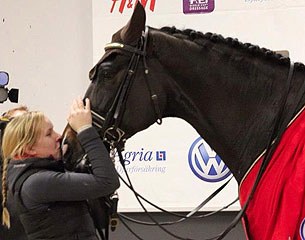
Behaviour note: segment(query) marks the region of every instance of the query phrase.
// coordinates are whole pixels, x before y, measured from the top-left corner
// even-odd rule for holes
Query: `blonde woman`
[[[10,208],[10,214],[11,212],[10,219],[11,226],[9,230],[5,226],[0,226],[0,239],[3,240],[25,240],[26,236],[22,225],[20,221],[19,220],[18,216],[16,216],[16,211],[13,205]],[[14,108],[10,109],[3,113],[1,117],[0,118],[0,144],[1,142],[3,133],[8,122],[14,118],[28,112],[29,111],[28,107],[24,105],[21,105]],[[2,179],[2,159],[0,155],[0,175],[0,179]],[[2,203],[2,186],[0,183],[0,203]],[[2,213],[2,205],[0,205],[0,213]],[[0,216],[1,220],[2,222],[2,216],[1,218]]]
[[[78,138],[88,157],[92,166],[92,174],[65,172],[61,160],[60,135],[54,131],[51,121],[42,112],[29,112],[10,121],[6,127],[3,138],[2,147],[4,160],[2,184],[3,188],[3,224],[10,227],[9,214],[6,203],[13,202],[17,205],[19,216],[29,240],[68,240],[72,239],[99,240],[86,203],[86,199],[93,199],[107,195],[115,191],[120,186],[117,173],[106,149],[96,130],[92,126],[92,121],[90,109],[90,102],[86,98],[86,104],[79,98],[73,102],[68,119],[69,124],[77,133]]]

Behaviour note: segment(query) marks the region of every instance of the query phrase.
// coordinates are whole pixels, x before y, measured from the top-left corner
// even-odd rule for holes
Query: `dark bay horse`
[[[232,38],[225,38],[220,35],[209,33],[204,34],[190,29],[182,30],[166,27],[159,29],[149,27],[145,29],[146,14],[141,4],[137,4],[129,23],[112,36],[112,43],[105,47],[106,53],[90,72],[91,82],[84,97],[90,98],[94,116],[101,116],[100,121],[96,120],[94,124],[100,128],[101,135],[107,142],[122,146],[126,139],[167,117],[174,117],[183,119],[194,127],[197,131],[221,157],[233,174],[239,184],[241,205],[249,204],[243,219],[244,226],[249,238],[262,240],[279,239],[304,239],[304,227],[305,211],[302,206],[305,205],[304,193],[305,173],[302,154],[302,146],[303,107],[305,103],[305,66],[301,63],[292,63],[290,59],[270,50],[247,43],[242,43]],[[291,206],[295,207],[296,215],[291,214]],[[73,137],[67,135],[68,140],[73,142]],[[297,185],[302,185],[297,189],[293,188]],[[80,153],[73,153],[78,158]]]

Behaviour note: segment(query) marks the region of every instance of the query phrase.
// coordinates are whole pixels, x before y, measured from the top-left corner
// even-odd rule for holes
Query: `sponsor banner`
[[[125,168],[135,190],[145,198],[157,205],[171,211],[190,211],[197,206],[214,191],[228,180],[232,176],[230,172],[218,156],[190,125],[179,119],[164,119],[162,126],[154,125],[144,131],[137,134],[128,140],[123,155]],[[228,204],[237,197],[237,184],[235,180],[231,180],[228,186],[205,207],[202,210],[210,211],[215,210]],[[118,191],[120,200],[119,205],[119,210],[125,212],[142,211],[140,206],[131,190],[121,181],[121,186]],[[116,167],[117,171],[127,183],[128,181],[122,165],[119,160],[118,156],[116,156]],[[235,203],[229,210],[236,210],[240,208],[239,203]],[[144,206],[151,211],[157,210],[143,201]]]
[[[171,118],[164,120],[162,126],[154,125],[144,131],[137,134],[127,141],[126,148],[124,154],[126,171],[129,175],[135,189],[146,198],[166,209],[176,211],[190,211],[199,204],[232,176],[229,170],[217,155],[189,124],[181,120]],[[139,0],[145,7],[147,15],[146,25],[156,28],[171,26],[181,29],[189,28],[197,31],[217,33],[227,37],[237,38],[242,42],[248,42],[258,46],[281,51],[289,55],[294,62],[305,62],[305,48],[300,48],[300,42],[305,42],[305,31],[303,24],[305,1],[261,0],[173,0],[169,1],[153,0]],[[97,62],[103,54],[105,44],[111,41],[112,35],[127,23],[133,11],[136,1],[128,0],[93,0],[93,63]],[[238,194],[237,184],[234,179],[212,202],[202,209],[207,211],[219,209],[235,199]],[[119,190],[120,199],[119,211],[141,211],[141,208],[131,191],[122,182],[122,186]],[[117,159],[117,170],[125,180],[124,169]],[[239,203],[235,203],[229,210],[236,210],[240,208]],[[151,211],[156,210],[149,205],[144,204]]]
[[[153,12],[160,14],[177,13],[186,13],[184,14],[195,13],[200,14],[209,13],[213,12],[215,8],[219,12],[223,11],[227,11],[240,10],[244,11],[255,10],[282,9],[286,10],[291,7],[304,7],[305,5],[304,0],[296,0],[292,1],[282,0],[233,0],[229,1],[219,0],[178,0],[172,1],[150,0],[104,0],[106,1],[98,0],[93,0],[93,6],[94,10],[98,10],[102,14],[106,16],[114,15],[118,14],[123,15],[130,14],[137,2],[141,2],[148,12],[148,13]]]

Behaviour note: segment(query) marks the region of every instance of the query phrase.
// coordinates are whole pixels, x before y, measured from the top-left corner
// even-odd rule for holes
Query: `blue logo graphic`
[[[157,151],[156,154],[156,160],[158,161],[162,161],[166,160],[166,151]]]
[[[166,155],[167,155],[166,151],[162,150],[161,151],[147,150],[142,147],[136,151],[133,150],[129,151],[125,151],[122,153],[124,161],[124,168],[119,162],[119,158],[118,154],[115,156],[117,164],[115,164],[117,172],[120,174],[124,173],[126,169],[128,174],[162,174],[166,173]]]
[[[189,165],[192,171],[196,176],[202,180],[209,182],[218,182],[223,180],[232,174],[230,171],[221,159],[213,149],[200,137],[195,140],[191,147],[189,151],[188,157]]]
[[[304,218],[300,226],[300,236],[302,240],[305,240],[305,225],[304,227],[305,223],[305,219]]]

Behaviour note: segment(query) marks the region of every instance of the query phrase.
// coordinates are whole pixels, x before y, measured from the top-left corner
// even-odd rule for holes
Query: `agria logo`
[[[195,140],[191,147],[189,151],[188,157],[189,165],[192,171],[196,176],[202,180],[209,182],[216,182],[221,181],[231,175],[230,171],[221,159],[213,149],[200,137]]]

